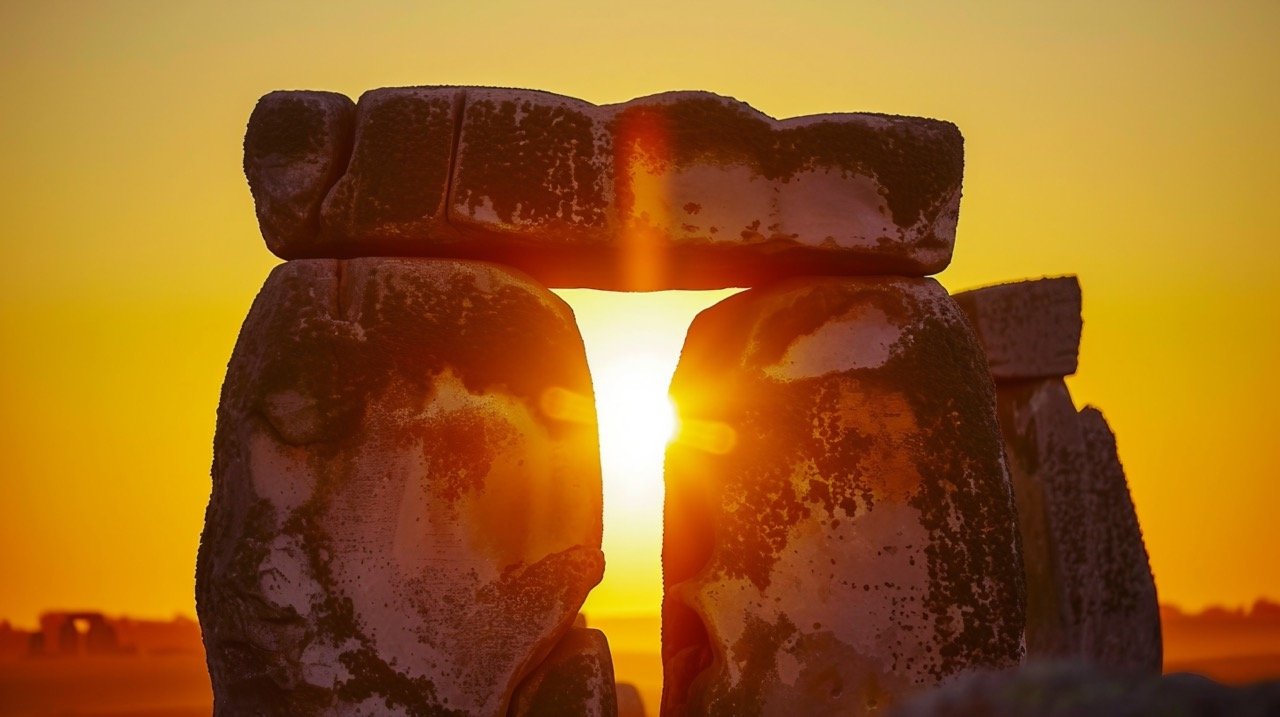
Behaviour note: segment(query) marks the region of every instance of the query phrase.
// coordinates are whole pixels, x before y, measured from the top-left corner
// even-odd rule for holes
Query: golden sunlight
[[[596,396],[604,490],[632,505],[661,504],[661,481],[651,480],[654,475],[661,477],[664,451],[675,430],[675,412],[667,392],[673,366],[669,357],[652,350],[618,356],[600,366],[593,366],[593,380]]]
[[[656,615],[661,602],[661,556],[664,454],[666,445],[676,432],[675,411],[667,392],[689,324],[698,312],[737,291],[667,291],[641,294],[580,290],[556,290],[574,310],[584,340],[595,391],[603,476],[605,577],[591,593],[583,609],[589,616]],[[690,433],[706,432],[698,427],[682,426],[681,441]],[[722,445],[726,437],[714,435],[709,441]]]

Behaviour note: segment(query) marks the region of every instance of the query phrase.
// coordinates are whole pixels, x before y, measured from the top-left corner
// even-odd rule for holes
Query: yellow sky
[[[510,3],[363,2],[359,10],[335,3],[4,3],[0,10],[0,199],[0,591],[0,614],[29,624],[44,607],[84,606],[149,615],[191,612],[194,555],[205,501],[216,395],[240,320],[274,260],[263,247],[240,168],[243,125],[258,95],[275,88],[333,89],[355,96],[368,87],[408,84],[478,84],[536,87],[606,103],[666,89],[699,88],[739,97],[775,116],[861,109],[955,120],[967,137],[967,168],[955,262],[940,278],[951,289],[1041,274],[1079,273],[1086,298],[1081,371],[1070,383],[1077,401],[1100,404],[1116,429],[1162,597],[1191,607],[1280,596],[1275,509],[1280,503],[1280,451],[1271,435],[1280,403],[1280,304],[1273,279],[1280,266],[1280,4],[1273,1],[1004,3],[821,3],[791,2]],[[687,318],[706,297],[668,295],[646,310],[632,297],[603,299],[584,294],[574,300],[590,342],[608,308],[626,302],[631,320],[670,324],[666,346],[678,346]],[[598,609],[628,610],[622,585]]]

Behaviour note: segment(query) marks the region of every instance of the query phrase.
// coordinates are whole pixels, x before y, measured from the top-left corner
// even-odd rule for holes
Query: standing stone
[[[251,114],[244,142],[244,169],[254,201],[261,231],[269,249],[278,256],[304,256],[319,252],[320,209],[323,199],[345,169],[351,153],[355,106],[350,99],[335,92],[276,91],[262,97]]]
[[[646,717],[643,700],[637,687],[630,683],[617,683],[616,690],[619,717]]]
[[[993,390],[980,349],[959,310],[940,286],[931,279],[871,278],[806,278],[740,293],[702,312],[692,324],[671,386],[680,411],[683,432],[667,453],[663,567],[663,715],[875,714],[902,696],[971,667],[1013,667],[1022,657],[1024,590],[1013,501],[996,422]]]
[[[1089,524],[1091,575],[1093,603],[1085,617],[1085,653],[1103,666],[1146,670],[1158,674],[1163,663],[1162,635],[1156,586],[1123,469],[1118,457],[1115,438],[1101,412],[1087,406],[1079,414],[1085,445],[1092,491],[1092,509]]]
[[[275,268],[249,312],[231,361],[219,405],[212,492],[197,567],[198,608],[219,715],[504,715],[514,689],[566,633],[588,591],[601,578],[601,487],[590,377],[572,313],[564,303],[520,274],[492,265],[442,259],[297,260]],[[577,414],[544,411],[549,395],[581,397]]]
[[[1078,657],[1083,651],[1083,626],[1089,600],[1089,525],[1095,520],[1089,485],[1090,468],[1083,435],[1075,407],[1062,378],[999,386],[997,392],[1000,418],[1018,510],[1027,583],[1027,610],[1026,641],[1028,658]]]
[[[1060,377],[1076,373],[1082,327],[1080,286],[1075,276],[1013,282],[967,291],[955,295],[956,302],[965,311],[987,356],[990,372],[997,381]]]
[[[573,628],[566,633],[550,654],[520,686],[515,694],[509,715],[516,717],[619,717],[614,682],[614,672],[608,643],[603,631],[584,628]]]

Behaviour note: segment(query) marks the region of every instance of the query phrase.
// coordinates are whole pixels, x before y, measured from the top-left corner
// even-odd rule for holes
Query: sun
[[[661,552],[664,488],[663,469],[666,448],[678,426],[675,409],[667,394],[689,324],[697,313],[735,291],[627,293],[564,289],[555,291],[570,304],[581,332],[593,382],[603,485],[603,549],[606,561],[605,579],[590,594],[583,610],[589,615],[656,614],[662,599]],[[590,408],[576,404],[587,397],[561,396],[571,414]],[[691,426],[681,426],[681,440],[685,440]],[[653,634],[653,649],[657,651],[658,635]]]
[[[662,463],[666,445],[675,432],[676,422],[675,408],[668,397],[668,385],[673,367],[661,356],[641,354],[620,357],[598,368],[593,376],[596,396],[601,458],[605,493],[629,502],[638,501],[643,504],[660,503],[662,496]]]

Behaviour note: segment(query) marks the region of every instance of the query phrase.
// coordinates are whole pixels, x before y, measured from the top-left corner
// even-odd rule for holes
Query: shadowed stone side
[[[588,591],[601,578],[601,487],[590,377],[572,313],[558,298],[510,269],[473,262],[401,259],[295,260],[274,269],[243,326],[222,391],[214,449],[213,488],[197,565],[197,603],[219,715],[504,715],[513,690],[568,629]],[[577,397],[576,421],[546,412],[548,394]]]
[[[1079,414],[1086,450],[1093,507],[1090,524],[1092,603],[1085,617],[1085,653],[1102,665],[1118,668],[1140,669],[1159,674],[1163,663],[1162,635],[1156,586],[1123,469],[1117,454],[1115,437],[1102,414],[1096,408],[1086,407]]]
[[[963,173],[963,139],[954,124],[928,119],[848,112],[775,120],[739,101],[705,92],[671,92],[603,106],[544,92],[487,88],[420,87],[379,89],[364,93],[356,106],[354,148],[344,176],[328,191],[317,236],[312,224],[270,227],[268,246],[282,258],[406,255],[494,260],[520,268],[549,286],[644,290],[755,285],[795,274],[932,274],[948,266],[953,249]],[[275,214],[272,196],[255,192],[260,214]]]
[[[618,717],[618,712],[613,665],[608,643],[604,633],[598,630],[574,627],[568,631],[548,656],[518,688],[513,698],[509,714],[514,717]]]
[[[281,253],[282,258],[433,255],[418,248],[424,238],[447,233],[446,204],[452,158],[455,119],[463,94],[459,88],[439,88],[390,88],[369,91],[363,94],[356,105],[354,147],[345,173],[332,189],[323,203],[320,241],[312,249]]]
[[[957,293],[954,298],[967,315],[987,356],[990,370],[996,381],[1062,377],[1076,373],[1082,327],[1080,286],[1075,276],[1013,282]]]
[[[1073,402],[1062,378],[998,386],[997,392],[1000,421],[1004,437],[1018,511],[1027,581],[1027,612],[1026,641],[1028,658],[1078,657],[1083,651],[1084,616],[1089,610],[1090,525],[1093,520],[1093,497],[1089,491],[1090,471],[1084,438]]]
[[[807,278],[740,293],[700,313],[691,326],[671,387],[680,412],[683,432],[667,453],[663,559],[665,592],[663,609],[664,715],[876,714],[901,697],[973,666],[1015,666],[1022,657],[1024,589],[1013,500],[996,421],[993,389],[981,352],[963,316],[944,290],[933,280],[870,277],[862,279]]]
[[[277,91],[260,98],[250,118],[244,142],[244,169],[254,201],[260,228],[269,249],[277,255],[303,255],[317,251],[316,243],[320,232],[320,209],[323,199],[342,174],[351,155],[355,105],[350,99],[337,93],[302,91]]]

